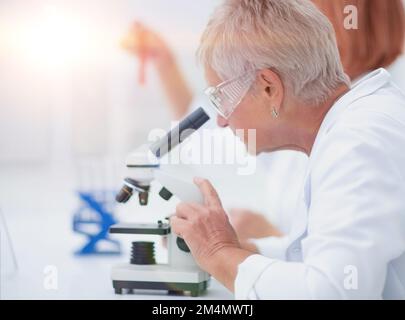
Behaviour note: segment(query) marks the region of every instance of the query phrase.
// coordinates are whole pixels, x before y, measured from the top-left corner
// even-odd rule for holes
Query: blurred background
[[[138,60],[124,51],[119,44],[135,18],[162,34],[174,53],[178,63],[194,93],[203,92],[205,85],[202,70],[197,67],[195,55],[200,36],[217,1],[155,0],[0,0],[0,207],[2,218],[2,274],[18,269],[18,283],[2,281],[1,297],[19,297],[24,286],[27,297],[37,297],[46,265],[57,265],[60,274],[77,273],[79,279],[72,284],[70,278],[60,282],[61,286],[76,288],[84,285],[81,266],[71,262],[70,257],[86,243],[86,237],[72,231],[74,217],[80,207],[86,205],[79,196],[80,191],[96,192],[103,191],[102,200],[107,201],[118,221],[155,221],[171,212],[175,206],[152,197],[160,205],[141,209],[135,201],[129,205],[117,208],[112,204],[112,192],[120,187],[126,154],[146,141],[149,131],[154,128],[169,128],[172,117],[154,67],[147,66],[145,85],[139,85],[137,79]],[[226,203],[261,210],[266,206],[257,201],[261,187],[260,172],[255,173],[255,177],[236,177],[234,168],[227,166],[214,166],[200,175],[217,178],[214,182]],[[54,297],[55,293],[40,290],[43,297]],[[11,244],[18,268],[9,252]],[[95,268],[102,268],[101,264],[96,264]]]
[[[145,141],[147,131],[154,127],[165,127],[170,119],[164,98],[152,68],[148,72],[148,84],[142,87],[136,85],[136,60],[120,48],[120,41],[135,18],[163,33],[174,52],[183,71],[196,91],[204,87],[203,77],[195,65],[195,51],[202,31],[215,1],[205,1],[203,6],[180,0],[169,2],[154,0],[150,1],[124,0],[113,1],[103,0],[68,1],[52,0],[2,0],[0,4],[1,56],[1,114],[0,160],[2,165],[21,163],[51,165],[83,156],[123,155],[133,146]],[[155,117],[144,117],[145,113],[149,113]]]
[[[157,128],[168,130],[174,117],[172,108],[156,68],[150,62],[146,65],[144,85],[139,82],[140,60],[123,49],[122,41],[135,21],[139,21],[163,37],[173,54],[194,98],[191,108],[202,106],[209,111],[209,103],[201,96],[206,86],[202,69],[197,65],[195,54],[202,33],[211,13],[220,0],[189,1],[177,0],[0,0],[0,223],[1,265],[0,298],[114,298],[109,276],[110,267],[117,262],[127,262],[131,237],[112,237],[113,241],[98,242],[96,247],[89,244],[111,222],[156,222],[174,211],[176,201],[165,202],[153,191],[149,206],[141,208],[135,199],[126,205],[115,205],[114,196],[123,181],[126,155],[140,145],[145,143],[151,130]],[[238,170],[245,165],[222,162],[209,165],[192,165],[195,174],[210,179],[218,191],[225,208],[244,208],[263,213],[284,233],[288,232],[291,215],[285,214],[291,206],[289,195],[297,194],[300,185],[278,184],[283,180],[282,174],[289,171],[293,165],[297,172],[304,172],[304,168],[298,168],[294,162],[284,161],[272,162],[273,173],[270,180],[266,174],[267,156],[261,156],[261,161],[256,161],[254,173],[246,176],[238,174]],[[243,147],[227,128],[216,133],[216,137],[228,139],[212,146],[212,152],[224,160],[225,148],[235,142],[235,154],[244,153]],[[55,290],[44,287],[44,279],[54,266],[58,272],[58,286]],[[404,57],[395,68],[397,79],[403,79]],[[160,246],[157,255],[158,261],[166,259],[164,247]],[[215,122],[206,127],[215,128]],[[92,254],[103,252],[102,256]]]

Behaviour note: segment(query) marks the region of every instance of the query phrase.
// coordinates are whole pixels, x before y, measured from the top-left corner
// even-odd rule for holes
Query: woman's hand
[[[195,177],[194,181],[201,191],[204,198],[204,204],[188,203],[180,203],[176,209],[176,215],[171,218],[171,227],[173,232],[183,238],[189,247],[194,258],[201,268],[209,273],[230,290],[234,291],[234,282],[237,274],[238,266],[241,263],[248,257],[254,253],[241,248],[237,236],[228,219],[217,193],[209,181]]]
[[[171,218],[171,226],[173,231],[185,240],[191,251],[197,263],[205,270],[210,270],[211,265],[220,251],[225,248],[241,248],[237,236],[230,223],[228,217],[223,208],[220,200],[216,191],[208,180],[195,178],[195,182],[203,194],[204,198],[204,204],[190,203],[180,203],[176,209],[176,215]]]
[[[281,237],[283,234],[273,225],[261,214],[249,210],[241,209],[233,209],[229,211],[230,221],[237,234],[239,239],[241,240],[261,238],[273,236],[276,237]]]

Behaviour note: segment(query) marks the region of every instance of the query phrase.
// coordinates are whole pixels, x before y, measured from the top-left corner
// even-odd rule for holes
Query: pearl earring
[[[279,116],[279,114],[273,106],[272,113],[273,118],[278,118]]]

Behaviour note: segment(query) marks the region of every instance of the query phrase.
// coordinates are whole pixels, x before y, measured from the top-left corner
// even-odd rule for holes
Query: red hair
[[[405,36],[405,14],[402,0],[313,0],[314,4],[329,18],[335,28],[337,40],[342,62],[344,66],[346,73],[353,79],[368,71],[383,67],[387,67],[393,63],[403,52]],[[347,16],[344,11],[345,7],[350,5],[355,6],[358,10],[358,29],[346,29],[344,23]]]

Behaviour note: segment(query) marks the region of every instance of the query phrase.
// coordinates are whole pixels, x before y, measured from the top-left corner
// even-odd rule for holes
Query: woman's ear
[[[260,90],[265,94],[267,99],[269,99],[269,103],[274,106],[278,108],[281,106],[283,100],[284,94],[284,87],[282,81],[280,77],[277,73],[270,69],[262,69],[259,74],[259,82]]]

